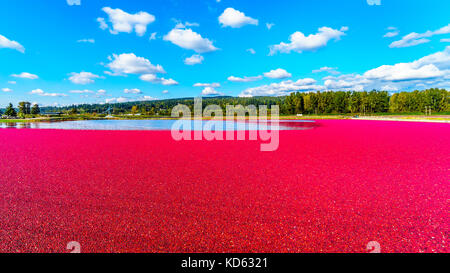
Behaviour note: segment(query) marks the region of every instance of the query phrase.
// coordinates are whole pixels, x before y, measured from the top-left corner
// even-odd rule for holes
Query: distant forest
[[[449,101],[449,90],[433,88],[428,90],[408,92],[402,92],[391,94],[385,91],[356,92],[356,91],[301,92],[292,93],[288,96],[278,97],[253,97],[249,98],[231,97],[215,97],[203,98],[203,107],[213,104],[221,106],[225,114],[225,109],[226,105],[269,105],[279,105],[280,109],[280,114],[284,115],[303,114],[351,114],[390,113],[424,113],[428,108],[434,113],[445,113],[450,112]],[[44,107],[40,110],[47,113],[52,112],[56,112],[88,114],[104,114],[109,108],[112,114],[116,115],[134,113],[132,114],[155,115],[170,115],[172,108],[179,104],[183,104],[193,109],[193,98],[183,98],[179,99],[174,99],[147,101],[140,101],[110,104],[85,104],[62,107]]]

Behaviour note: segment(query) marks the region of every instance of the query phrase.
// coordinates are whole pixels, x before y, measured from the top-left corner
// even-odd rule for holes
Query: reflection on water
[[[14,122],[8,123],[0,123],[0,128],[35,129],[55,129],[78,130],[171,130],[173,125],[178,120],[81,120],[78,121],[44,122],[29,123],[31,122],[18,123]],[[278,125],[267,122],[231,121],[213,120],[209,121],[193,120],[183,120],[185,129],[190,127],[193,130],[200,130],[207,124],[213,131],[242,130],[248,131],[251,130],[305,130],[317,127],[317,125],[314,121],[300,120],[280,120]]]

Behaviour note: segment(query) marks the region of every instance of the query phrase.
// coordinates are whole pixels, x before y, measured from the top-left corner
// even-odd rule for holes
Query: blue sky
[[[63,105],[83,103],[97,103],[174,98],[204,95],[229,95],[233,96],[284,95],[292,91],[355,90],[383,89],[393,92],[433,87],[450,88],[450,1],[436,0],[348,0],[344,1],[328,0],[219,0],[130,0],[126,1],[112,0],[0,0],[0,106],[25,100],[45,105]]]

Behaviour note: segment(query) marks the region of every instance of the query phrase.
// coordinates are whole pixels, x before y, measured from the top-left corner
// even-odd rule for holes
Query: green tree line
[[[449,102],[449,90],[433,88],[421,91],[390,93],[383,91],[375,91],[365,92],[350,91],[302,92],[293,92],[289,96],[275,97],[253,97],[249,98],[231,97],[217,97],[203,98],[203,107],[210,105],[219,105],[225,113],[226,105],[268,105],[279,105],[281,115],[308,114],[359,114],[382,113],[425,113],[426,109],[430,109],[434,113],[450,113]],[[179,104],[187,105],[193,113],[194,98],[180,98],[163,100],[130,102],[110,104],[85,104],[62,107],[43,107],[42,111],[48,113],[62,112],[70,115],[77,114],[100,114],[111,113],[115,115],[132,114],[152,115],[169,116],[173,107]],[[19,115],[35,115],[42,112],[36,104],[30,110],[30,104],[26,102],[20,102],[18,108]],[[11,113],[13,108],[11,104],[7,113]]]

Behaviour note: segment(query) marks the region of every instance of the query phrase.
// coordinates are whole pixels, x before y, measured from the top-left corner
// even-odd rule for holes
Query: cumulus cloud
[[[424,33],[419,33],[413,32],[408,34],[404,36],[400,40],[392,42],[389,46],[391,48],[398,48],[409,47],[418,45],[430,42],[429,38],[436,35],[449,34],[450,32],[450,24],[448,25],[443,27],[437,30],[433,31],[427,31]]]
[[[25,48],[19,43],[18,42],[9,40],[9,39],[2,35],[0,35],[0,48],[7,48],[16,50],[22,53],[25,53]]]
[[[335,78],[334,79],[331,77],[324,82],[324,87],[326,90],[343,91],[363,91],[364,89],[365,84],[370,83],[370,81],[359,75],[346,75],[345,77],[341,77]]]
[[[244,76],[246,77],[239,77],[232,76],[228,77],[228,80],[232,82],[251,82],[255,81],[260,80],[264,77],[260,76],[256,76],[250,77]]]
[[[418,66],[413,63],[399,63],[394,65],[384,65],[374,69],[368,71],[363,75],[369,79],[380,79],[388,81],[400,81],[407,80],[424,79],[435,78],[443,75],[444,73],[438,69],[435,65],[431,64],[426,65],[422,66]]]
[[[172,79],[169,79],[161,78],[160,81],[162,85],[171,86],[180,84],[178,82]]]
[[[159,78],[154,74],[145,74],[140,76],[140,79],[147,82],[157,83],[168,86],[175,85],[176,85],[180,84],[176,81],[172,79]]]
[[[203,62],[204,58],[204,57],[198,54],[196,54],[192,56],[185,59],[184,62],[187,65],[192,65],[201,64]]]
[[[121,32],[130,33],[135,31],[138,36],[143,36],[147,30],[147,26],[155,21],[155,16],[143,11],[133,14],[128,13],[120,9],[113,9],[109,7],[105,7],[101,9],[108,15],[109,21],[112,25],[109,31],[113,34],[117,34]],[[100,28],[105,29],[109,27],[104,18],[98,18],[97,20],[100,24]]]
[[[239,11],[232,8],[228,8],[218,17],[219,23],[223,26],[221,27],[226,27],[239,28],[246,25],[258,25],[258,20],[250,17],[247,17],[244,13]]]
[[[178,85],[178,82],[172,79],[159,78],[156,74],[161,73],[166,73],[162,66],[158,65],[153,65],[149,60],[142,57],[139,57],[132,53],[116,55],[114,53],[112,57],[109,57],[110,63],[105,66],[110,68],[112,72],[106,71],[105,73],[115,76],[123,76],[129,74],[138,74],[141,80],[154,83],[158,83],[164,85]]]
[[[61,93],[49,93],[45,92],[41,89],[35,89],[30,92],[30,94],[32,94],[41,96],[56,97],[65,97],[68,95]]]
[[[79,84],[84,85],[94,83],[94,80],[100,78],[102,78],[98,75],[94,74],[90,72],[83,72],[77,73],[73,72],[69,74],[71,75],[69,78],[70,81],[75,84]]]
[[[193,50],[198,53],[204,53],[218,50],[209,39],[203,37],[199,34],[195,32],[188,28],[174,28],[167,34],[162,38],[166,41],[169,41],[178,46],[185,49]]]
[[[2,88],[2,92],[12,92],[13,90],[9,88]]]
[[[201,95],[202,94],[204,96],[208,96],[223,95],[223,93],[219,92],[212,87],[205,87],[202,91]]]
[[[26,72],[23,72],[19,74],[12,74],[11,76],[13,77],[25,79],[32,79],[32,80],[40,78],[37,75]]]
[[[109,98],[105,99],[105,103],[122,103],[130,101],[130,99],[123,97],[119,97],[115,98]]]
[[[270,47],[270,55],[274,55],[278,52],[283,53],[289,53],[293,51],[300,53],[304,51],[314,51],[327,45],[330,40],[340,40],[341,36],[345,35],[345,33],[348,29],[347,27],[343,27],[339,30],[334,29],[327,27],[322,27],[318,29],[318,34],[311,34],[306,36],[301,32],[298,31],[292,34],[289,39],[291,41],[288,43],[281,43]]]
[[[394,91],[394,88],[399,90],[420,87],[424,88],[435,87],[446,87],[450,86],[450,45],[444,51],[438,52],[421,58],[415,61],[407,63],[399,63],[392,65],[385,65],[369,70],[361,75],[357,74],[342,75],[338,77],[326,77],[325,85],[329,89],[356,90],[361,89],[367,90],[376,89],[380,89],[388,91]]]
[[[316,85],[316,80],[309,78],[301,79],[295,81],[289,80],[278,83],[273,83],[269,85],[265,85],[246,89],[238,96],[242,97],[265,96],[283,96],[295,91],[311,91],[324,90],[324,86]]]
[[[143,92],[139,89],[135,88],[133,89],[124,89],[124,93],[129,94],[140,94]]]
[[[444,50],[421,58],[415,61],[407,63],[399,63],[391,65],[383,65],[367,71],[361,74],[346,74],[337,76],[333,75],[327,76],[323,78],[323,84],[317,84],[314,79],[302,79],[296,82],[290,80],[277,83],[249,88],[243,91],[240,95],[244,97],[259,96],[277,96],[286,95],[292,92],[299,91],[303,92],[308,91],[323,91],[327,90],[336,91],[361,91],[374,89],[388,91],[392,92],[400,90],[408,90],[420,88],[424,89],[433,87],[446,88],[450,88],[450,45]],[[316,71],[327,71],[330,69],[320,69]]]
[[[149,74],[162,73],[166,73],[161,65],[153,65],[148,59],[141,57],[136,56],[134,53],[126,53],[118,55],[114,53],[112,57],[108,57],[111,61],[108,65],[105,65],[113,71],[110,74],[116,75],[135,74]]]
[[[264,73],[264,75],[266,78],[277,79],[283,79],[292,77],[292,74],[283,69],[279,68],[275,70],[271,70],[270,72]]]
[[[68,5],[72,6],[75,5],[81,5],[81,0],[66,0]]]
[[[247,76],[242,77],[238,77],[232,76],[228,77],[228,80],[232,82],[251,82],[260,80],[264,78],[264,77],[272,79],[283,79],[292,77],[292,74],[283,69],[279,68],[278,69],[272,70],[261,75],[249,77]]]

